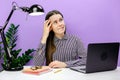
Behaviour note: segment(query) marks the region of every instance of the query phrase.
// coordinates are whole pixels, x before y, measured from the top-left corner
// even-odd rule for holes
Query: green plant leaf
[[[16,58],[17,58],[19,53],[23,50],[21,49],[17,49],[19,50],[12,50],[11,53],[15,59]]]
[[[2,64],[3,68],[9,67],[13,68],[23,66],[27,63],[32,59],[32,55],[31,54],[36,50],[32,49],[29,49],[25,51],[25,52],[20,55],[22,56],[19,55],[22,50],[23,49],[16,49],[17,42],[18,38],[18,34],[17,36],[19,25],[15,26],[17,25],[11,24],[7,31],[6,30],[6,35],[5,33],[7,43],[10,50],[11,55],[12,55],[11,61],[12,62],[8,63],[7,57],[5,53],[6,52],[3,52],[4,56],[3,55],[4,59],[4,62]],[[4,49],[1,45],[0,47],[0,51],[2,51]],[[0,45],[2,42],[3,41],[0,41]]]

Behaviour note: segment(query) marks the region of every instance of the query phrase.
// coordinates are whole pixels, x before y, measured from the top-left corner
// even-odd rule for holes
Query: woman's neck
[[[63,38],[65,34],[57,34],[55,35],[58,39],[62,39]]]

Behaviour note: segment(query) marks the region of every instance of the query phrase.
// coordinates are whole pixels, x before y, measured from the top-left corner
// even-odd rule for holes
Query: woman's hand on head
[[[42,38],[41,43],[46,43],[47,37],[49,36],[49,32],[53,29],[51,29],[52,22],[51,24],[50,20],[46,20],[44,23],[43,34]]]
[[[64,68],[68,65],[66,63],[59,61],[54,61],[50,63],[49,66],[49,67],[54,68]]]

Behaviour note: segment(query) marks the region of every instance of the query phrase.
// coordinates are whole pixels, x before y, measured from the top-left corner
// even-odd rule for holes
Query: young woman
[[[36,54],[35,55],[33,61],[34,59],[34,64],[37,66],[42,66],[44,64],[48,65],[50,67],[55,68],[59,68],[70,67],[77,66],[85,64],[86,60],[86,50],[85,50],[83,45],[79,38],[75,36],[67,34],[66,31],[66,29],[63,15],[58,11],[57,10],[53,10],[49,12],[48,13],[46,16],[44,24],[44,28],[43,35],[41,39],[40,45],[38,49]]]

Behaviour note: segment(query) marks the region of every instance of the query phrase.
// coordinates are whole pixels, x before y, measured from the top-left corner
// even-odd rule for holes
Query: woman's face
[[[53,15],[49,18],[51,23],[52,23],[51,27],[53,31],[55,34],[56,35],[63,35],[65,31],[65,24],[63,18],[60,14],[57,14]]]

